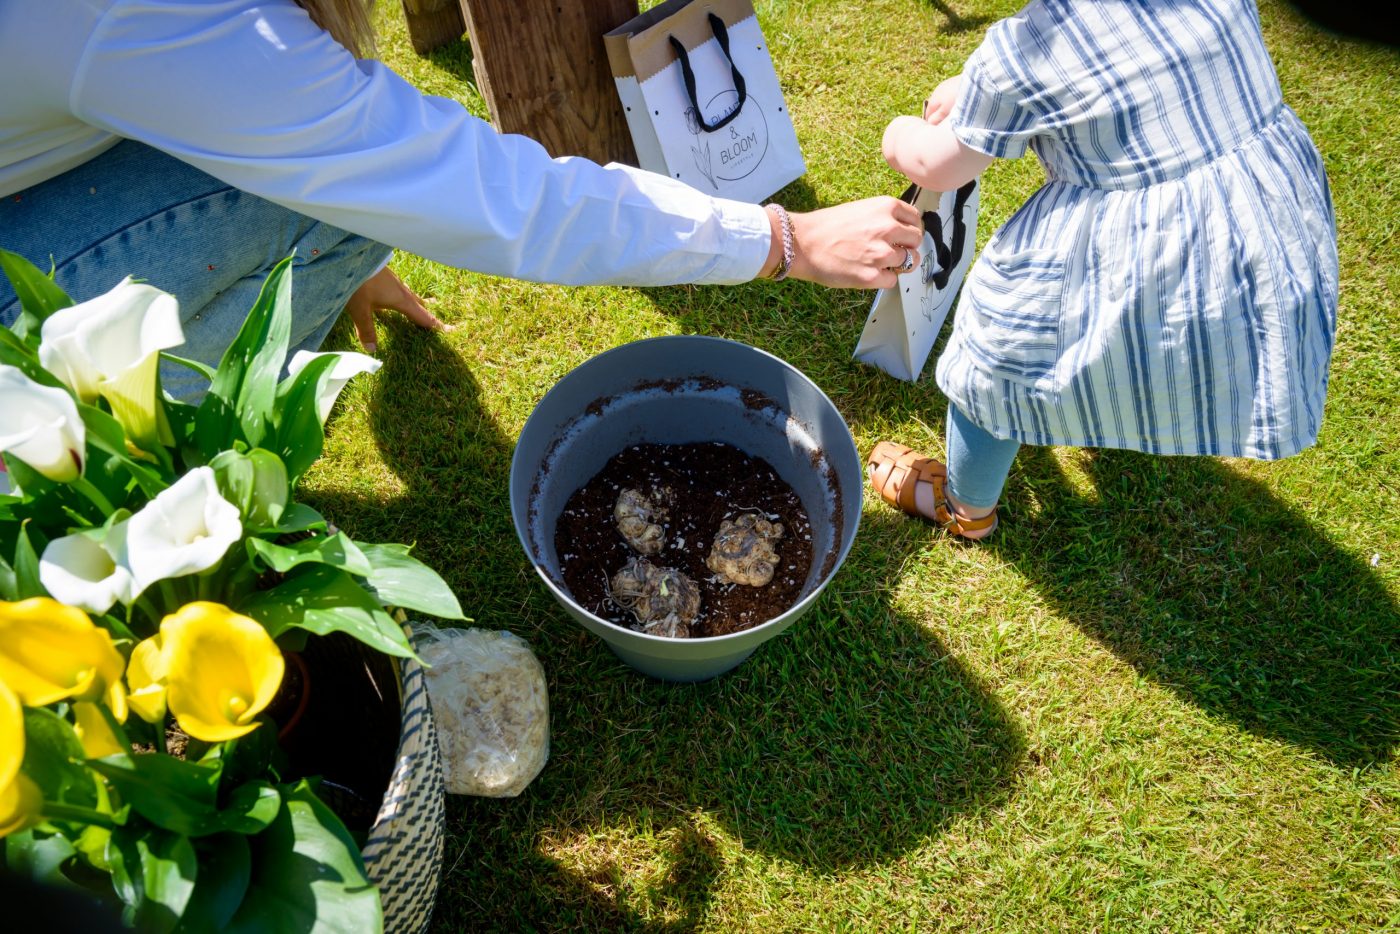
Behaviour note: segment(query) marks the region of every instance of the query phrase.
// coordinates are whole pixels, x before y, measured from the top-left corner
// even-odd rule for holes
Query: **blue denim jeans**
[[[294,251],[292,350],[317,350],[354,290],[387,262],[391,248],[302,215],[232,187],[168,155],[137,142],[123,141],[103,154],[55,178],[0,200],[0,247],[21,254],[42,269],[56,268],[56,283],[77,302],[108,292],[128,274],[173,294],[179,300],[186,344],[171,352],[215,366],[234,339],[272,266]],[[186,368],[166,363],[161,369],[162,385],[177,398],[193,401],[204,393],[204,380]],[[0,324],[10,325],[19,312],[10,283],[0,275]]]
[[[950,403],[947,411],[946,436],[948,456],[948,493],[963,505],[980,508],[996,506],[1003,489],[1013,460],[1021,445],[1015,439],[998,439],[969,420],[956,405]]]

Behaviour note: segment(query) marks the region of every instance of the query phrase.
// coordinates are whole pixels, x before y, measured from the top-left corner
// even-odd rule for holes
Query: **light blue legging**
[[[969,420],[956,405],[949,403],[946,424],[946,437],[948,456],[948,493],[961,504],[976,508],[988,508],[996,505],[1003,489],[1013,460],[1021,445],[1015,439],[998,439]]]
[[[352,293],[390,258],[391,248],[238,190],[145,144],[125,140],[87,163],[0,201],[0,247],[21,254],[45,271],[54,263],[57,283],[76,301],[89,300],[113,288],[129,274],[177,296],[186,343],[172,352],[215,366],[235,336],[272,266],[294,251],[291,349],[317,350]],[[191,401],[203,393],[204,381],[189,370],[169,363],[161,368],[162,385],[174,396]],[[11,323],[19,311],[6,278],[0,275],[0,327]]]

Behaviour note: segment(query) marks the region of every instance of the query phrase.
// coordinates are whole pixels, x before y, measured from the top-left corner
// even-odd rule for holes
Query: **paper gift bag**
[[[749,0],[667,0],[604,36],[612,71],[641,167],[677,178],[709,194],[757,204],[804,173],[805,166],[768,49]]]
[[[917,381],[959,291],[975,251],[975,236],[979,197],[979,185],[975,179],[956,191],[942,193],[911,186],[901,198],[913,204],[921,214],[925,233],[919,250],[922,262],[914,269],[899,276],[897,286],[878,291],[853,356],[904,380]]]

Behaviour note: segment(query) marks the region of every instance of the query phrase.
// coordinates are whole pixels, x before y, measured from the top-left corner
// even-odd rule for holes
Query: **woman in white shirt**
[[[575,158],[552,159],[533,139],[499,134],[454,101],[422,94],[380,63],[351,54],[368,35],[361,0],[179,0],[0,0],[0,227],[0,245],[56,270],[58,284],[78,299],[100,294],[131,273],[180,297],[190,355],[214,363],[236,331],[270,266],[296,248],[297,346],[316,347],[346,303],[359,315],[363,340],[371,306],[398,308],[426,327],[436,322],[383,267],[393,247],[450,265],[527,280],[565,284],[733,283],[786,274],[833,286],[872,288],[894,284],[894,268],[916,257],[921,235],[916,211],[894,198],[874,198],[802,214],[709,197],[664,176]],[[0,281],[0,324],[17,314],[12,291]],[[170,373],[175,392],[184,374]]]

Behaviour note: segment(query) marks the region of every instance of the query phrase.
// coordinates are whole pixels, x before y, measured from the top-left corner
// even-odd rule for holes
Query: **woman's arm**
[[[443,263],[516,278],[567,284],[647,284],[744,281],[756,275],[768,248],[769,223],[757,206],[710,198],[663,176],[575,159],[553,159],[534,139],[498,133],[454,101],[424,95],[379,62],[357,61],[290,0],[212,0],[194,4],[172,0],[117,0],[97,27],[79,64],[70,96],[75,115],[86,122],[163,150],[246,192],[347,230]]]
[[[534,139],[498,133],[454,101],[424,95],[380,63],[355,60],[290,0],[117,0],[105,14],[83,53],[68,97],[74,114],[89,124],[161,149],[236,187],[327,223],[449,265],[528,280],[566,284],[736,283],[755,278],[771,257],[771,219],[756,205],[710,197],[663,175],[575,158],[552,159]],[[799,254],[792,275],[834,285],[863,285],[878,272],[861,267],[909,233],[893,198],[828,209],[865,239],[843,255],[835,250],[851,236],[835,236],[819,212],[794,216]]]

